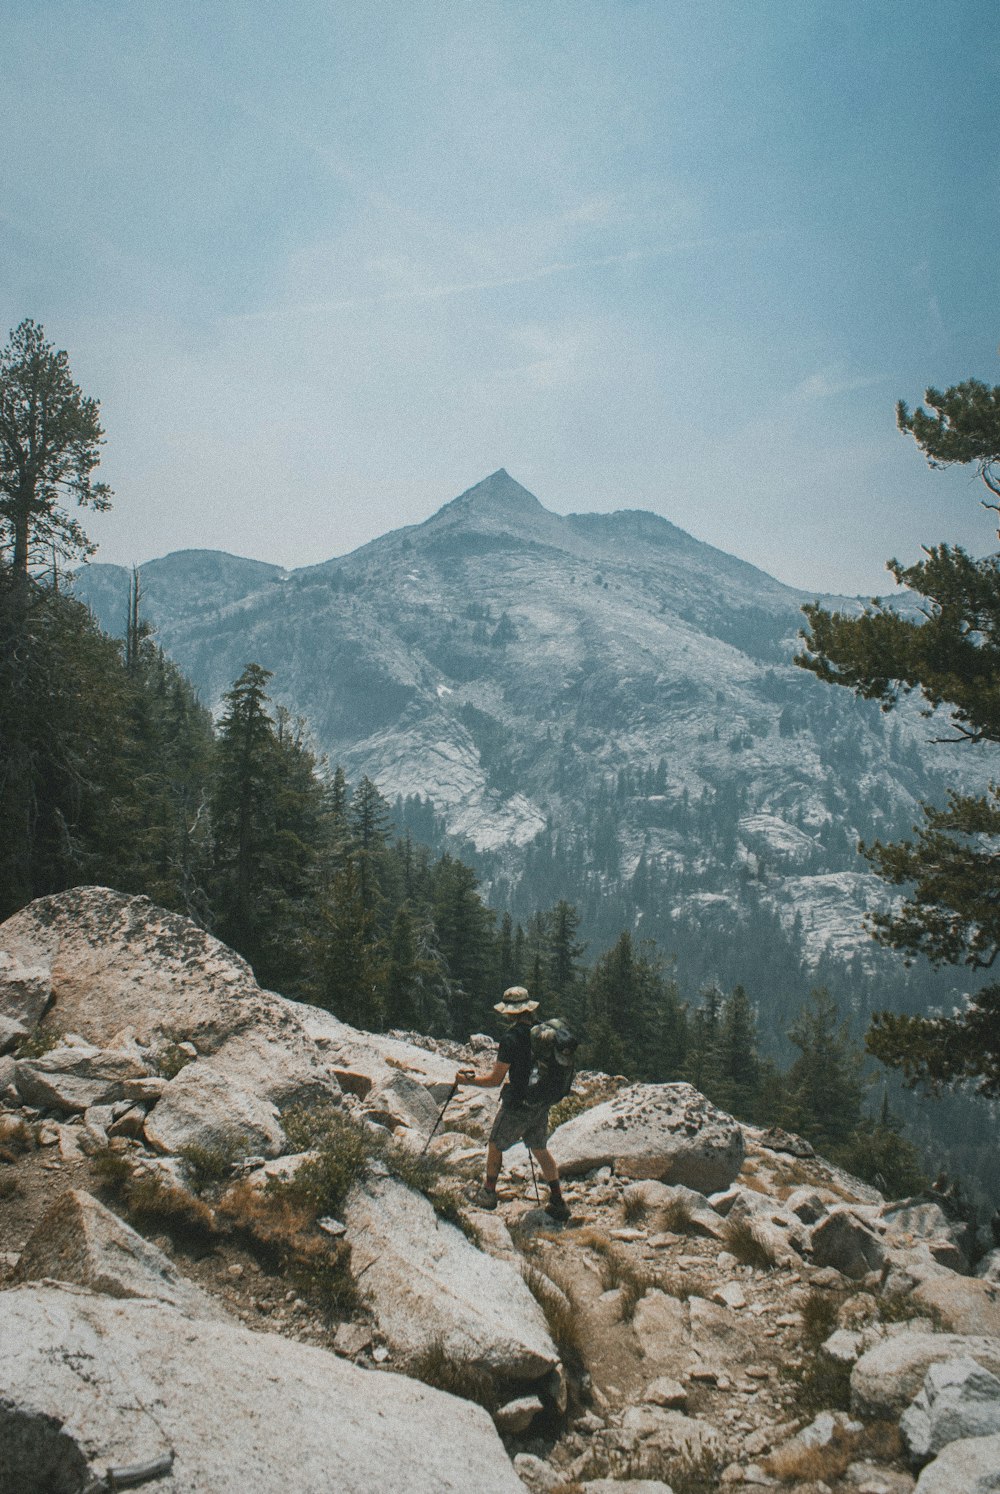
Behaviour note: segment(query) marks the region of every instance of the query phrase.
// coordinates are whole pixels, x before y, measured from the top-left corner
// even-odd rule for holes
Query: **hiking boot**
[[[499,1206],[496,1192],[481,1186],[471,1195],[470,1202],[474,1207],[484,1210],[494,1210]]]
[[[550,1199],[549,1203],[545,1206],[545,1212],[553,1219],[559,1221],[567,1221],[570,1217],[570,1210],[563,1199]]]

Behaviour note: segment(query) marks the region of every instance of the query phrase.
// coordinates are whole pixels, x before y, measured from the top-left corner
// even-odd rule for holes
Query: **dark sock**
[[[550,1190],[550,1196],[553,1201],[561,1201],[562,1197],[560,1181],[558,1179],[548,1183]]]
[[[485,1189],[489,1192],[495,1192],[496,1190],[498,1180],[498,1176],[487,1176],[485,1180]]]

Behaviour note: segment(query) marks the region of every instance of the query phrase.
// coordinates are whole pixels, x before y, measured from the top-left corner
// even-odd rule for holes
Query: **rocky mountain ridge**
[[[861,915],[886,901],[885,889],[856,854],[857,839],[907,833],[923,800],[943,797],[945,781],[977,781],[988,767],[980,756],[927,745],[928,728],[906,709],[888,726],[878,711],[792,667],[802,604],[812,598],[699,541],[657,515],[635,511],[557,516],[501,469],[421,523],[386,535],[348,555],[295,572],[206,552],[181,552],[141,568],[145,610],[159,640],[214,706],[250,658],[274,672],[274,697],[306,718],[319,748],[355,778],[367,773],[390,799],[432,802],[436,829],[476,863],[493,903],[523,917],[563,896],[582,908],[594,952],[629,924],[674,949],[714,947],[720,954],[750,922],[763,920],[813,967],[826,955],[874,965]],[[122,630],[128,574],[94,564],[76,575],[75,588],[108,629]],[[858,599],[822,598],[825,603],[855,608]]]
[[[552,1137],[573,1217],[558,1229],[533,1199],[524,1149],[510,1151],[495,1215],[470,1208],[462,1191],[480,1172],[495,1095],[469,1088],[449,1099],[457,1066],[491,1064],[493,1041],[477,1036],[468,1045],[363,1032],[257,987],[245,963],[189,921],[106,889],[86,887],[35,902],[0,927],[0,1208],[4,1245],[0,1299],[0,1489],[29,1494],[145,1485],[161,1491],[459,1489],[703,1494],[718,1488],[949,1494],[997,1489],[1000,1446],[1000,1253],[987,1254],[969,1274],[977,1241],[943,1196],[891,1201],[827,1164],[798,1138],[738,1124],[685,1084],[636,1085],[608,1075],[584,1074]]]

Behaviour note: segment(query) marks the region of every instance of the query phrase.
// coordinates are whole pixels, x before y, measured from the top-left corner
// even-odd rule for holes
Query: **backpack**
[[[525,1103],[553,1105],[570,1093],[575,1073],[575,1054],[580,1042],[562,1019],[555,1018],[534,1025],[530,1030],[532,1065],[528,1080]]]

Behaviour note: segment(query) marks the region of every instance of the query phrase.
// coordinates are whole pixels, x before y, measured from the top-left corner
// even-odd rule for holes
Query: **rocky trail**
[[[806,1494],[986,1494],[1000,1485],[1000,1251],[984,1254],[943,1197],[892,1201],[829,1165],[798,1138],[738,1124],[686,1084],[642,1085],[598,1073],[581,1075],[552,1138],[572,1218],[559,1227],[543,1212],[523,1148],[509,1152],[496,1214],[469,1205],[468,1185],[480,1176],[496,1095],[460,1090],[423,1155],[458,1065],[488,1066],[494,1045],[484,1036],[459,1046],[410,1034],[370,1035],[258,988],[245,962],[190,923],[141,899],[89,887],[36,902],[0,927],[0,1494],[75,1494],[135,1486],[157,1491],[508,1491],[673,1494],[776,1488]]]

